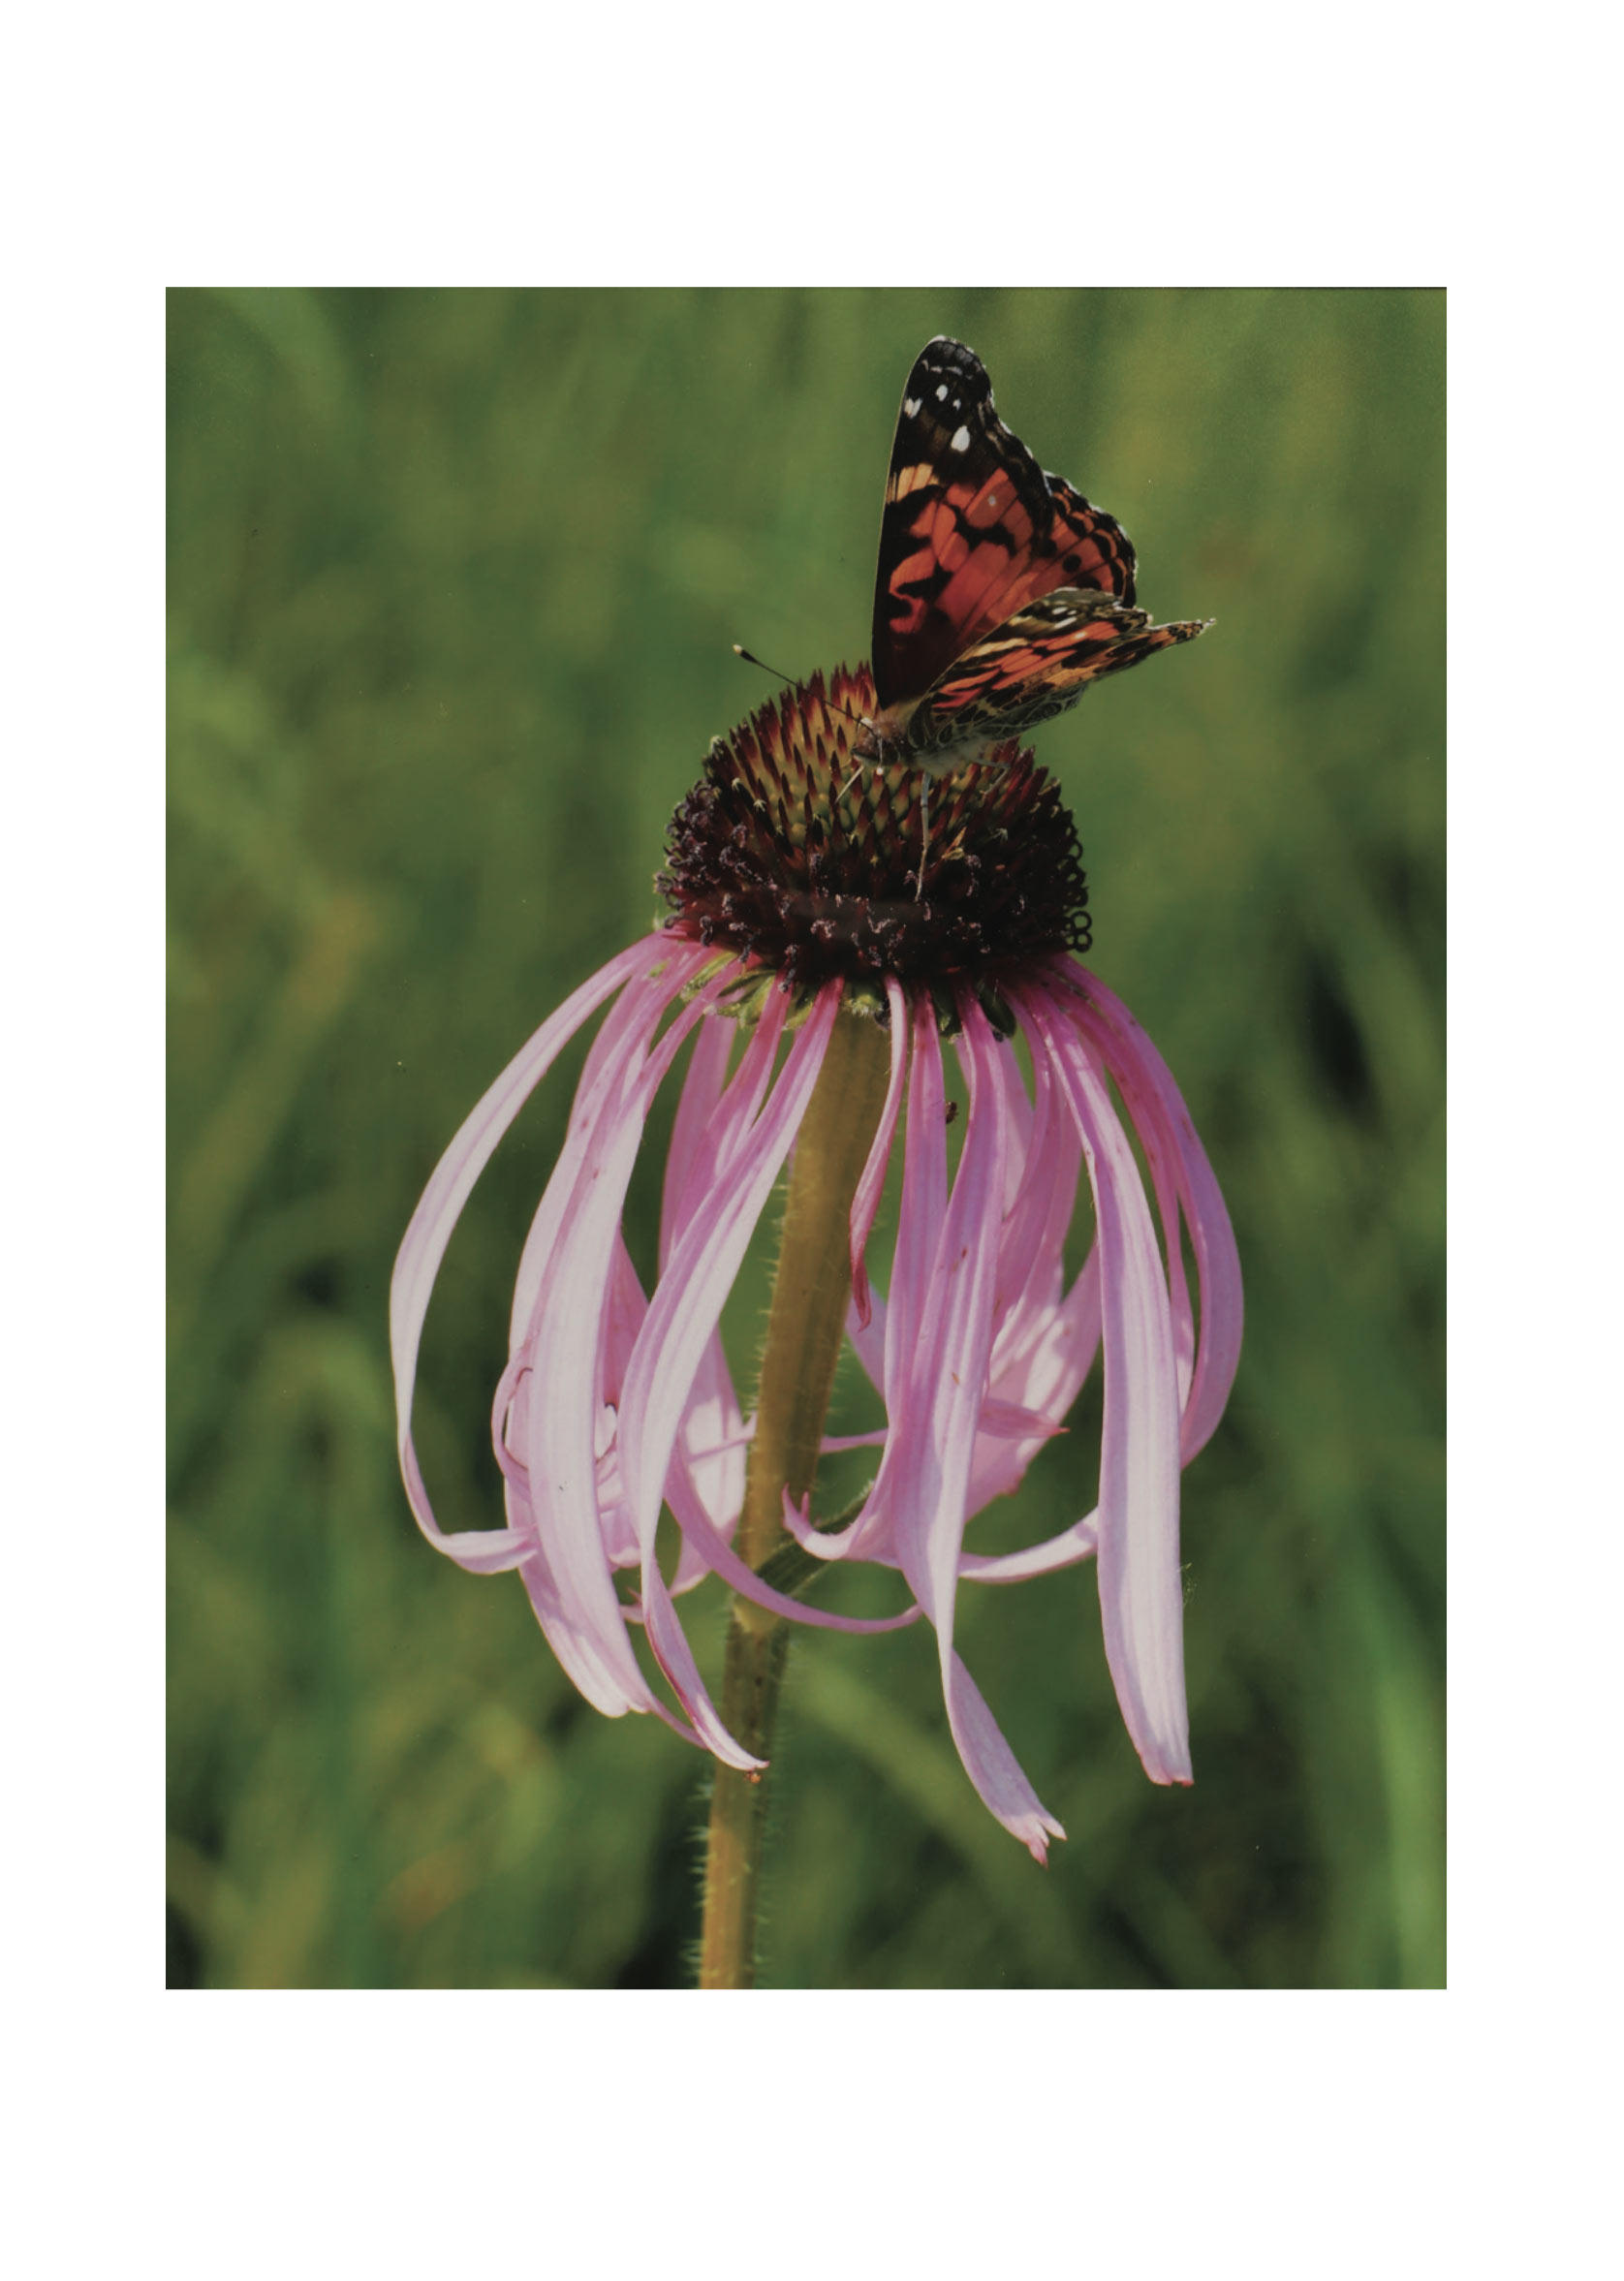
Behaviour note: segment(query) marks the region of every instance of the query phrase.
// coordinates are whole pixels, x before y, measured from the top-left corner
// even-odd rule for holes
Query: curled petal
[[[1030,1045],[1031,1079],[966,992],[954,1044],[969,1099],[956,1171],[949,1177],[946,1083],[935,1003],[888,977],[891,1053],[886,1099],[848,1218],[853,1291],[846,1328],[888,1414],[878,1433],[823,1437],[824,1451],[878,1445],[880,1465],[854,1522],[823,1530],[784,1496],[785,1528],[820,1560],[860,1558],[900,1572],[914,1602],[889,1618],[844,1618],[766,1584],[734,1549],[753,1424],[742,1418],[719,1332],[721,1310],[811,1101],[841,998],[830,983],[792,1035],[787,994],[765,987],[732,1077],[736,1027],[718,1011],[742,971],[701,945],[664,934],[633,946],[574,995],[503,1073],[447,1151],[409,1228],[390,1291],[401,1466],[418,1523],[441,1550],[477,1572],[517,1567],[548,1640],[579,1691],[604,1712],[649,1711],[735,1768],[760,1767],[723,1725],[676,1615],[676,1597],[711,1574],[775,1615],[833,1629],[878,1634],[927,1616],[936,1632],[947,1718],[966,1770],[990,1811],[1042,1861],[1061,1825],[1043,1807],[953,1642],[959,1582],[1014,1583],[1096,1556],[1108,1659],[1128,1732],[1154,1781],[1189,1781],[1178,1540],[1178,1470],[1212,1433],[1235,1375],[1243,1315],[1238,1261],[1224,1203],[1167,1066],[1120,1002],[1073,959],[1046,956],[1002,985]],[[409,1430],[413,1382],[430,1289],[466,1194],[528,1093],[578,1027],[610,1000],[588,1051],[560,1156],[525,1240],[491,1427],[507,1499],[507,1528],[448,1536],[433,1519]],[[965,1549],[966,1519],[1011,1488],[1063,1423],[1097,1353],[1104,1353],[1104,1414],[1098,1508],[1044,1543],[989,1558]],[[692,1040],[663,1182],[657,1279],[645,1295],[620,1228],[627,1189],[655,1094]],[[864,1264],[906,1096],[902,1194],[888,1292],[871,1292]],[[1094,1201],[1096,1238],[1080,1273],[1068,1285],[1064,1249],[1084,1167]],[[629,1626],[640,1624],[677,1707],[661,1701],[633,1652]],[[669,1578],[655,1557],[662,1505],[675,1516],[681,1547]],[[639,1597],[628,1603],[615,1572],[637,1567]]]
[[[515,1390],[511,1430],[528,1468],[521,1509],[541,1549],[553,1594],[574,1636],[590,1636],[619,1688],[621,1710],[654,1708],[656,1701],[635,1659],[612,1577],[603,1511],[598,1449],[600,1328],[609,1297],[623,1201],[650,1101],[686,1034],[706,1009],[703,995],[689,1002],[652,1050],[646,1034],[622,1026],[580,1122],[586,1144],[567,1151],[559,1172],[573,1171],[567,1193],[549,1213],[551,1239],[534,1311],[518,1346],[531,1367]],[[507,1484],[511,1512],[518,1499],[511,1476]],[[553,1639],[542,1601],[536,1610]]]
[[[1092,1186],[1099,1231],[1105,1389],[1098,1532],[1099,1582],[1108,1659],[1124,1719],[1146,1770],[1156,1782],[1191,1780],[1182,1653],[1182,1592],[1178,1554],[1179,1408],[1170,1300],[1150,1214],[1135,1160],[1099,1070],[1076,1028],[1058,1018],[1050,1001],[1034,989],[1014,993],[1048,1049],[1077,1121]]]
[[[980,1796],[998,1821],[1024,1844],[1039,1865],[1046,1865],[1048,1837],[1066,1838],[1062,1825],[1045,1808],[1006,1740],[961,1658],[954,1652],[945,1674],[945,1694],[950,1725],[961,1761]]]
[[[1201,1303],[1201,1339],[1181,1427],[1181,1457],[1186,1464],[1205,1445],[1223,1414],[1237,1368],[1243,1327],[1242,1280],[1232,1224],[1220,1190],[1180,1092],[1158,1049],[1125,1005],[1092,975],[1074,967],[1062,969],[1069,995],[1083,1002],[1082,1024],[1096,1039],[1150,1158],[1169,1169],[1196,1257]],[[1177,1251],[1176,1226],[1169,1230],[1170,1258]]]
[[[702,963],[697,949],[657,934],[628,948],[579,988],[546,1021],[482,1098],[442,1157],[412,1218],[397,1256],[390,1286],[390,1324],[397,1417],[397,1449],[409,1503],[422,1532],[436,1547],[477,1574],[515,1566],[527,1547],[515,1529],[447,1533],[438,1528],[410,1433],[417,1360],[430,1294],[456,1220],[481,1172],[529,1095],[574,1034],[598,1007],[654,961],[662,964],[677,985]]]
[[[994,1058],[1002,1048],[978,1008],[963,1006],[958,1051],[969,1096],[964,1145],[935,1243],[928,1247],[927,1225],[915,1230],[915,1241],[933,1256],[915,1305],[918,1328],[906,1374],[896,1367],[888,1328],[888,1386],[891,1390],[892,1434],[871,1502],[889,1515],[895,1558],[937,1633],[945,1701],[960,1761],[988,1809],[1043,1861],[1048,1836],[1064,1833],[1038,1798],[953,1644],[954,1608],[972,1464],[987,1389],[1011,1135],[1009,1104]],[[902,1215],[934,1208],[941,1145],[941,1064],[933,1025],[921,1018],[914,1047],[917,1099],[911,1105]]]
[[[1094,1558],[1098,1548],[1097,1510],[1048,1540],[1011,1554],[994,1556],[964,1554],[960,1567],[962,1580],[998,1583],[1021,1581]]]
[[[655,1528],[671,1456],[693,1375],[695,1359],[713,1331],[754,1230],[810,1100],[839,1008],[838,988],[826,989],[791,1048],[784,1069],[759,1110],[789,1002],[776,992],[765,1008],[733,1087],[747,1114],[729,1115],[726,1095],[714,1115],[728,1125],[713,1150],[720,1175],[683,1231],[658,1286],[627,1373],[621,1466],[642,1548],[642,1596],[651,1645],[677,1696],[715,1754],[737,1765],[756,1765],[725,1730],[711,1703],[680,1628],[669,1614],[669,1594],[654,1558]]]

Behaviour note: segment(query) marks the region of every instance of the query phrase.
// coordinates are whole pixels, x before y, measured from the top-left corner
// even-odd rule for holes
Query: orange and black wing
[[[1134,666],[1159,650],[1190,641],[1204,631],[1209,619],[1152,626],[1146,611],[1091,589],[1060,588],[1028,605],[952,662],[920,703],[908,724],[908,745],[921,753],[973,741],[994,742],[1016,735],[1075,704],[1092,682]]]
[[[995,414],[990,384],[979,359],[961,343],[940,336],[922,350],[908,378],[895,435],[883,516],[874,613],[872,666],[882,708],[921,697],[968,649],[1058,588],[1083,589],[1133,607],[1135,556],[1117,521],[1043,469]]]

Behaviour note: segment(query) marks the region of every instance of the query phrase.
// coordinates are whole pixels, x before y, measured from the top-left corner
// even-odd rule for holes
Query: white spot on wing
[[[969,449],[970,439],[968,427],[961,425],[951,438],[950,449],[956,453],[961,453]]]
[[[903,409],[906,416],[911,419],[917,416],[921,407],[919,398],[905,399]]]
[[[948,394],[948,388],[945,382],[938,386],[936,392],[937,399],[942,400],[946,398]]]

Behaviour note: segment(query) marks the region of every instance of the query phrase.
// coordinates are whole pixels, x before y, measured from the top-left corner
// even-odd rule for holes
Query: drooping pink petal
[[[1095,1557],[1098,1547],[1097,1509],[1052,1538],[1009,1554],[992,1556],[964,1553],[960,1566],[961,1580],[987,1583],[1020,1582]]]
[[[690,1190],[703,1197],[705,1176],[697,1168],[708,1122],[725,1088],[732,1048],[741,1034],[737,1023],[723,1016],[701,1024],[680,1093],[663,1177],[659,1262],[661,1271],[692,1207],[684,1204]]]
[[[1201,1340],[1181,1427],[1181,1453],[1185,1464],[1204,1446],[1222,1416],[1236,1371],[1243,1328],[1243,1296],[1238,1257],[1228,1210],[1179,1089],[1158,1049],[1123,1003],[1091,974],[1070,964],[1061,968],[1071,997],[1080,996],[1098,1026],[1094,1033],[1138,1131],[1171,1168],[1196,1259],[1201,1303]]]
[[[1041,1055],[1034,1060],[1035,1100],[1029,1104],[1013,1047],[994,1056],[989,1075],[1003,1091],[1010,1140],[1011,1195],[1004,1213],[1000,1238],[995,1314],[1000,1337],[1012,1317],[1053,1304],[1062,1281],[1062,1248],[1076,1200],[1080,1154],[1072,1120],[1057,1107],[1051,1075]]]
[[[661,1278],[628,1369],[621,1454],[626,1490],[642,1547],[641,1595],[649,1643],[684,1708],[715,1755],[744,1768],[758,1765],[725,1729],[703,1685],[655,1560],[655,1530],[671,1457],[697,1359],[716,1326],[751,1235],[805,1113],[839,1009],[839,992],[826,989],[794,1043],[775,1085],[748,1128],[734,1119],[713,1153],[718,1175],[703,1207],[689,1220]],[[788,1001],[775,991],[764,1010],[734,1083],[747,1102],[762,1098],[758,1063],[770,1071]],[[714,1115],[725,1115],[726,1096]]]
[[[522,1250],[510,1316],[510,1348],[517,1348],[536,1311],[552,1254],[583,1169],[588,1168],[601,1132],[617,1121],[639,1081],[643,1059],[669,1008],[675,1004],[703,964],[695,946],[679,945],[679,954],[632,976],[593,1039],[578,1084],[562,1148],[541,1198]]]
[[[898,1466],[889,1500],[897,1553],[907,1579],[949,1642],[971,1457],[987,1383],[1007,1148],[1006,1102],[984,1060],[991,1034],[978,1008],[966,1009],[958,1049],[970,1098],[962,1154],[939,1228],[920,1232],[933,1253],[905,1369],[894,1370],[888,1357],[888,1381],[895,1390],[892,1431],[916,1443],[909,1467]],[[912,1193],[904,1187],[903,1218],[935,1199],[935,1167],[943,1161],[939,1120],[932,1108],[940,1089],[940,1053],[931,1025],[920,1022],[915,1069],[921,1074],[919,1122],[926,1128],[916,1150],[915,1115],[909,1115],[909,1172],[921,1162],[927,1173]],[[894,1328],[900,1313],[893,1297],[890,1316]]]
[[[882,1391],[894,1418],[895,1400],[915,1371],[920,1341],[927,1329],[931,1280],[947,1205],[946,1099],[941,1051],[932,1009],[927,1004],[913,1010],[908,1112],[904,1151],[903,1192],[886,1316],[886,1344]]]
[[[712,1525],[701,1503],[685,1490],[680,1456],[668,1476],[666,1496],[680,1529],[703,1560],[707,1572],[716,1574],[736,1592],[771,1612],[813,1627],[858,1634],[878,1634],[903,1629],[918,1621],[922,1611],[916,1602],[888,1618],[856,1618],[815,1607],[765,1583]],[[807,1514],[795,1507],[784,1491],[786,1515],[794,1515],[794,1532],[798,1537],[803,1529],[816,1535]]]
[[[945,1689],[951,1727],[959,1755],[978,1792],[997,1820],[1024,1844],[1040,1866],[1046,1865],[1048,1837],[1065,1839],[1064,1828],[1042,1803],[1009,1745],[961,1658],[954,1652]]]
[[[650,1102],[689,1029],[704,1016],[706,995],[689,1001],[656,1045],[647,1034],[622,1033],[594,1081],[578,1126],[585,1143],[560,1161],[574,1175],[561,1205],[547,1215],[553,1229],[545,1276],[517,1347],[531,1366],[514,1390],[511,1433],[528,1468],[522,1502],[571,1640],[590,1640],[616,1690],[618,1710],[650,1710],[658,1703],[635,1660],[613,1581],[599,1498],[598,1402],[599,1328],[609,1297],[623,1202]],[[562,1658],[543,1603],[537,1599],[537,1611]],[[510,1511],[520,1493],[509,1476]]]
[[[1099,1584],[1108,1659],[1124,1720],[1148,1774],[1158,1782],[1188,1782],[1191,1777],[1182,1650],[1182,1591],[1178,1553],[1179,1395],[1169,1299],[1150,1213],[1135,1160],[1110,1101],[1104,1078],[1077,1028],[1051,994],[1035,985],[1011,992],[1035,1036],[1042,1037],[1077,1121],[1094,1196],[1100,1255],[1105,1387],[1098,1531]]]
[[[921,1014],[916,1028],[898,1258],[915,1331],[910,1353],[894,1335],[900,1310],[893,1299],[889,1311],[887,1365],[892,1431],[869,1504],[890,1521],[890,1551],[936,1630],[949,1727],[971,1781],[992,1813],[1043,1860],[1048,1834],[1063,1834],[1026,1779],[953,1644],[953,1616],[972,1459],[986,1391],[1009,1148],[1009,1106],[993,1058],[1001,1047],[974,1004],[962,1008],[958,1054],[970,1095],[963,1149],[934,1241],[928,1218],[945,1178],[942,1070],[934,1025]],[[916,1282],[904,1279],[901,1264],[906,1239],[930,1257],[927,1272]]]
[[[850,1215],[850,1255],[854,1308],[859,1325],[866,1327],[871,1315],[871,1296],[864,1256],[886,1179],[901,1099],[908,1048],[907,999],[896,977],[886,978],[890,1016],[890,1077],[880,1120],[857,1187]]]
[[[907,1485],[932,1464],[929,1392],[916,1392],[929,1378],[929,1358],[921,1352],[924,1340],[942,1329],[930,1307],[930,1280],[946,1213],[945,1087],[933,1012],[909,1014],[912,1040],[902,1192],[889,1299],[875,1297],[869,1325],[859,1325],[855,1305],[848,1308],[847,1328],[863,1352],[878,1390],[886,1397],[889,1419],[879,1470],[857,1517],[842,1528],[818,1530],[785,1501],[785,1521],[805,1548],[826,1559],[860,1557],[899,1567],[894,1538],[894,1510],[897,1497],[918,1493]]]
[[[443,1155],[409,1224],[391,1277],[390,1322],[397,1418],[397,1451],[411,1510],[424,1535],[441,1550],[477,1574],[514,1567],[524,1552],[524,1540],[512,1529],[444,1533],[437,1524],[421,1472],[410,1429],[416,1368],[430,1294],[454,1225],[477,1178],[526,1099],[568,1042],[591,1014],[632,978],[654,964],[668,964],[678,974],[698,970],[698,950],[657,933],[621,952],[577,991],[546,1021],[483,1096]]]
[[[992,1059],[1010,1108],[1011,1132],[1019,1137],[1020,1174],[1001,1236],[988,1401],[1025,1409],[1047,1422],[1045,1431],[1015,1441],[984,1427],[978,1440],[969,1491],[970,1514],[1017,1486],[1045,1439],[1058,1429],[1092,1364],[1098,1337],[1097,1265],[1091,1258],[1070,1295],[1063,1298],[1065,1239],[1077,1203],[1081,1149],[1073,1117],[1060,1106],[1045,1055],[1033,1054],[1035,1100],[1029,1114],[1014,1053],[1006,1050]]]
[[[712,1332],[694,1377],[667,1496],[697,1496],[712,1526],[726,1539],[733,1535],[742,1505],[748,1437],[719,1330]],[[737,1022],[720,1015],[701,1025],[679,1099],[664,1179],[659,1260],[662,1274],[674,1246],[704,1193],[700,1155],[709,1122],[724,1091],[732,1045],[739,1034]],[[671,1584],[673,1594],[682,1594],[702,1581],[710,1569],[698,1543],[684,1536]]]

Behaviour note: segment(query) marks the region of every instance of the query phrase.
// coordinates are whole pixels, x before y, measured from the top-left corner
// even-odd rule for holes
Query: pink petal
[[[1223,1414],[1237,1367],[1243,1326],[1243,1297],[1238,1256],[1227,1208],[1179,1090],[1157,1048],[1122,1002],[1093,976],[1074,963],[1062,969],[1074,1001],[1078,994],[1093,1017],[1092,1029],[1149,1155],[1153,1140],[1158,1153],[1172,1168],[1178,1200],[1190,1231],[1197,1265],[1202,1316],[1200,1347],[1181,1429],[1181,1453],[1185,1464],[1203,1447]]]
[[[872,1308],[864,1254],[885,1183],[901,1099],[908,1040],[906,1000],[899,981],[888,975],[886,984],[890,1016],[890,1062],[888,1088],[879,1124],[855,1195],[849,1223],[853,1301],[859,1325],[867,1326]]]
[[[518,1346],[531,1367],[514,1390],[512,1436],[529,1470],[523,1500],[554,1598],[571,1640],[589,1640],[619,1692],[619,1709],[650,1710],[656,1703],[632,1651],[604,1537],[596,1436],[600,1330],[620,1238],[620,1212],[651,1099],[689,1029],[703,1016],[703,996],[690,1002],[651,1051],[648,1035],[620,1034],[616,1052],[605,1060],[577,1127],[549,1189],[573,1170],[566,1195],[545,1215],[553,1233],[530,1318]],[[559,1646],[542,1600],[535,1601],[550,1641]],[[510,1476],[510,1509],[519,1493]]]
[[[664,1173],[659,1261],[661,1271],[685,1220],[684,1200],[691,1188],[703,1196],[705,1181],[702,1172],[696,1180],[696,1168],[707,1123],[724,1090],[732,1048],[740,1035],[738,1024],[723,1015],[701,1025],[679,1099]]]
[[[680,1701],[711,1750],[727,1763],[747,1767],[758,1764],[729,1734],[709,1700],[684,1637],[670,1610],[669,1594],[654,1558],[655,1528],[672,1449],[697,1361],[714,1328],[757,1223],[805,1113],[839,1009],[838,990],[823,991],[761,1113],[748,1126],[729,1113],[726,1096],[715,1114],[725,1125],[711,1158],[717,1174],[704,1203],[688,1222],[657,1288],[627,1374],[622,1435],[622,1470],[643,1550],[642,1597],[651,1646]],[[762,1096],[761,1069],[769,1072],[789,1002],[775,991],[763,1012],[734,1087],[750,1107]]]
[[[979,1795],[998,1821],[1026,1846],[1039,1865],[1046,1865],[1047,1837],[1066,1838],[1062,1825],[1045,1808],[998,1727],[961,1658],[954,1652],[945,1675],[945,1695],[951,1730],[961,1760]]]
[[[681,945],[680,953],[653,973],[634,976],[617,1004],[611,1007],[591,1045],[578,1086],[562,1149],[540,1201],[521,1254],[511,1313],[510,1345],[516,1346],[536,1309],[552,1253],[578,1183],[587,1171],[599,1132],[624,1111],[664,1015],[702,965],[697,946]]]
[[[1055,1536],[1011,1554],[994,1556],[963,1554],[960,1566],[961,1580],[987,1583],[1018,1582],[1094,1558],[1098,1547],[1097,1509]]]
[[[455,1222],[479,1175],[526,1099],[578,1027],[630,978],[657,963],[674,964],[676,972],[697,971],[696,951],[658,933],[618,953],[546,1021],[488,1090],[464,1122],[431,1176],[403,1239],[391,1277],[390,1319],[397,1417],[397,1450],[412,1513],[428,1541],[472,1571],[483,1574],[515,1565],[525,1549],[524,1539],[515,1529],[447,1533],[438,1528],[421,1473],[410,1429],[416,1368],[430,1294]]]
[[[695,1377],[679,1439],[677,1461],[683,1466],[683,1494],[690,1484],[714,1527],[726,1537],[733,1535],[742,1505],[748,1438],[719,1330],[712,1333]],[[720,1014],[702,1025],[679,1100],[664,1183],[659,1261],[661,1273],[703,1191],[703,1178],[695,1176],[707,1127],[724,1090],[731,1048],[739,1032],[737,1023]],[[702,1580],[709,1569],[698,1545],[684,1539],[671,1589],[678,1594]]]
[[[895,1348],[888,1331],[888,1384],[892,1390],[892,1437],[871,1503],[890,1511],[895,1557],[937,1632],[945,1699],[951,1730],[969,1777],[990,1811],[1043,1861],[1048,1835],[1064,1833],[1038,1798],[951,1641],[971,1465],[986,1393],[1010,1146],[1010,1104],[995,1058],[1004,1049],[976,1007],[965,1005],[957,1050],[970,1097],[963,1148],[933,1252],[914,1350],[905,1373],[892,1362]],[[899,1253],[911,1213],[932,1209],[943,1144],[940,1056],[933,1025],[922,1013],[917,1024]],[[928,1222],[912,1233],[921,1250],[927,1243]]]
[[[1077,1121],[1094,1194],[1098,1227],[1105,1372],[1105,1408],[1098,1525],[1099,1580],[1107,1653],[1125,1724],[1153,1781],[1191,1780],[1182,1651],[1182,1593],[1178,1555],[1178,1392],[1169,1297],[1147,1202],[1130,1146],[1113,1110],[1104,1078],[1058,998],[1033,985],[1011,993],[1050,1054]]]

